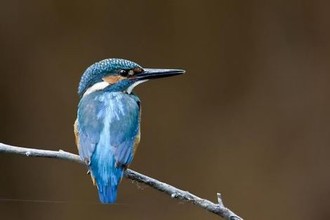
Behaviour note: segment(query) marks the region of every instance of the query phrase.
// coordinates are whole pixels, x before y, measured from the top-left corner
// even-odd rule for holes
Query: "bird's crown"
[[[85,71],[82,76],[79,84],[78,91],[79,96],[81,96],[85,93],[87,89],[96,83],[101,82],[103,78],[109,75],[114,75],[118,74],[121,75],[129,70],[133,70],[134,69],[138,70],[142,69],[142,67],[136,63],[128,60],[115,58],[111,58],[109,59],[105,59],[94,64],[88,67]]]

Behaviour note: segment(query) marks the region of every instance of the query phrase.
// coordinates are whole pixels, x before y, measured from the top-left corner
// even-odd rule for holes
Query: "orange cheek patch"
[[[110,84],[114,84],[123,79],[125,78],[119,75],[109,75],[111,76],[104,77],[103,80],[104,81]]]

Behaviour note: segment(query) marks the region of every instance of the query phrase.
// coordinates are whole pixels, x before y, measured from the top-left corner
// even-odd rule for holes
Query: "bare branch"
[[[147,176],[139,173],[128,168],[125,173],[126,178],[143,183],[155,189],[165,193],[176,199],[189,202],[194,204],[211,212],[222,217],[227,220],[244,220],[229,209],[224,206],[220,193],[217,194],[218,204],[213,203],[209,200],[203,199],[187,191],[182,190],[168,184]],[[0,143],[0,153],[7,153],[23,155],[29,157],[35,157],[52,158],[66,160],[76,162],[81,164],[85,164],[78,155],[67,152],[61,150],[57,151],[35,149],[29,148],[18,147]]]

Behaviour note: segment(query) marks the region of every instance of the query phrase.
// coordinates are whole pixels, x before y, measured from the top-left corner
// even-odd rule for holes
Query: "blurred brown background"
[[[330,8],[322,1],[275,0],[271,1],[226,1],[222,0],[192,1],[99,1],[3,0],[0,4],[0,94],[1,100],[0,129],[0,141],[21,146],[76,152],[72,130],[78,101],[76,91],[81,74],[89,65],[104,58],[119,57],[133,60],[146,67],[173,67],[184,68],[188,72],[184,76],[150,82],[139,87],[135,91],[143,101],[142,142],[131,168],[214,201],[218,191],[224,195],[224,203],[246,219],[330,219],[330,148],[329,105],[330,79]],[[182,203],[148,187],[125,180],[120,185],[118,204],[111,206],[100,205],[94,188],[83,166],[65,161],[31,158],[0,154],[0,219],[219,219],[218,217],[187,203]]]

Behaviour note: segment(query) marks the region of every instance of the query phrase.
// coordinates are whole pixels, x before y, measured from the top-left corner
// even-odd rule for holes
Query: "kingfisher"
[[[80,100],[78,105],[77,118],[74,124],[74,131],[76,139],[76,143],[80,157],[86,164],[93,183],[97,187],[99,198],[101,203],[115,203],[117,196],[117,189],[125,171],[132,161],[136,150],[140,140],[141,107],[140,100],[132,91],[136,86],[149,80],[173,76],[183,74],[185,71],[181,69],[166,69],[144,68],[134,62],[123,59],[112,58],[102,60],[88,67],[82,75],[78,88],[78,93]]]

